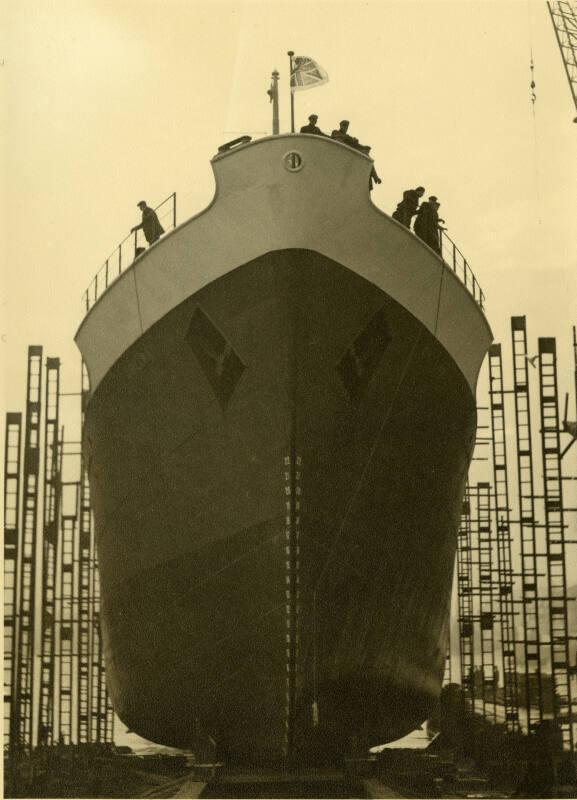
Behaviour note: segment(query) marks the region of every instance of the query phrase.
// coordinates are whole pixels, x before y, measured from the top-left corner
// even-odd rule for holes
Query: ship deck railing
[[[96,274],[82,297],[83,308],[87,312],[119,276],[141,255],[145,252],[148,246],[144,238],[142,228],[128,234],[120,243],[102,265]],[[154,208],[165,233],[176,227],[176,193],[175,191]]]
[[[147,250],[147,245],[140,229],[128,234],[105,261],[82,296],[82,302],[85,312],[89,311],[99,298],[134,261]],[[485,307],[485,296],[466,258],[444,230],[440,228],[439,235],[440,255],[445,263],[455,274],[483,311]],[[175,191],[154,208],[166,233],[176,227],[176,193]]]
[[[483,311],[485,307],[485,296],[466,258],[447,234],[444,229],[440,229],[439,233],[440,253],[443,260],[453,271]]]

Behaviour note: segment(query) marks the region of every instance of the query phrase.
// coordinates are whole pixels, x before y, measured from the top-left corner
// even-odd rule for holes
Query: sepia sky
[[[468,259],[487,296],[487,313],[497,339],[509,340],[509,315],[527,313],[529,335],[556,335],[567,359],[577,303],[577,258],[575,234],[577,135],[571,97],[545,2],[328,2],[204,3],[191,0],[8,0],[5,6],[3,57],[5,185],[3,219],[6,230],[2,346],[6,361],[8,406],[21,406],[27,344],[42,343],[49,354],[60,355],[73,381],[78,357],[71,340],[81,316],[81,295],[99,267],[140,217],[136,204],[141,198],[153,205],[176,190],[179,221],[202,209],[213,196],[214,183],[209,162],[218,145],[244,132],[271,132],[271,112],[266,92],[273,67],[281,72],[281,131],[290,129],[286,49],[315,58],[329,73],[328,85],[296,94],[297,126],[314,110],[328,132],[344,117],[351,119],[351,133],[370,145],[382,183],[373,194],[375,203],[391,213],[405,188],[421,184],[440,198],[449,233]],[[533,119],[529,88],[531,47],[534,55],[537,102]]]
[[[287,50],[316,59],[329,74],[329,84],[296,95],[297,127],[305,124],[308,113],[318,113],[320,127],[329,132],[345,117],[351,121],[350,133],[371,146],[382,184],[373,191],[373,202],[391,214],[405,189],[421,184],[438,196],[449,233],[469,261],[487,297],[487,315],[496,338],[510,345],[509,316],[526,313],[532,353],[538,336],[558,336],[562,391],[572,390],[571,324],[577,324],[577,240],[575,235],[577,134],[570,92],[545,2],[434,2],[316,2],[308,0],[231,3],[170,0],[5,0],[0,61],[3,99],[3,255],[1,340],[6,408],[15,411],[24,407],[27,345],[43,344],[46,354],[62,357],[65,392],[77,389],[79,356],[72,339],[82,314],[81,295],[102,263],[140,218],[136,203],[143,198],[152,206],[176,190],[179,222],[206,207],[215,192],[210,160],[219,145],[246,132],[256,137],[271,132],[271,109],[266,93],[274,67],[280,71],[281,132],[290,130]],[[536,100],[533,113],[530,84],[530,50],[535,62]]]

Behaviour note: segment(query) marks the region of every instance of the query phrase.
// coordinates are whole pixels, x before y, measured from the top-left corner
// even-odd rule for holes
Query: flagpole
[[[279,97],[278,86],[279,72],[275,69],[272,73],[272,101],[273,109],[272,107],[273,116],[272,129],[273,135],[279,135]]]
[[[294,107],[294,93],[292,87],[293,65],[293,61],[294,51],[288,51],[287,55],[289,56],[290,62],[289,83],[291,106],[291,133],[295,133]]]

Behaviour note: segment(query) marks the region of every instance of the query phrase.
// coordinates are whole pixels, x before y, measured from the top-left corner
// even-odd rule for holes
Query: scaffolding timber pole
[[[511,317],[515,411],[515,418],[519,517],[521,537],[521,568],[525,689],[525,704],[527,711],[527,732],[532,734],[543,720],[543,704],[540,625],[539,620],[539,598],[535,508],[532,448],[526,321],[524,316]]]
[[[452,681],[451,653],[451,642],[450,627],[449,629],[448,640],[448,644],[447,651],[445,659],[445,665],[442,685],[444,686],[450,684]]]
[[[82,444],[81,469],[81,492],[80,505],[83,510],[88,503],[89,511],[88,519],[83,518],[82,523],[83,530],[89,529],[90,541],[90,587],[89,646],[88,711],[88,738],[90,742],[100,742],[100,729],[98,711],[98,702],[102,655],[100,641],[99,616],[99,601],[96,545],[90,503],[90,489],[88,479],[88,461]],[[86,410],[89,397],[89,381],[87,369],[85,363],[81,359],[80,398],[80,411],[81,427],[80,438],[82,442]]]
[[[451,607],[450,605],[447,623],[448,628],[447,633],[447,642],[444,671],[442,685],[445,686],[452,683],[452,670],[451,647]]]
[[[96,604],[99,600],[95,595],[96,553],[90,501],[90,491],[87,464],[82,445],[85,416],[89,393],[89,383],[87,369],[85,363],[81,359],[80,364],[80,427],[81,457],[80,510],[81,518],[80,523],[81,531],[85,536],[88,531],[89,543],[89,569],[88,573],[89,579],[88,649],[87,678],[86,722],[87,742],[98,742],[98,728],[93,723],[93,693],[97,678],[93,669],[95,647],[98,651],[98,629],[95,633],[95,623],[98,619],[98,609]]]
[[[38,743],[44,745],[53,744],[54,720],[54,678],[55,656],[54,638],[55,630],[56,554],[58,538],[61,468],[61,454],[59,429],[60,362],[58,358],[46,358],[45,397],[44,454],[43,463],[44,487],[43,495],[42,560],[41,565],[40,588],[42,602],[40,618],[40,693],[38,709]]]
[[[477,551],[479,609],[479,637],[481,661],[481,686],[483,709],[483,716],[496,722],[496,677],[494,627],[495,617],[493,599],[493,548],[491,522],[491,485],[483,482],[476,485],[476,537],[473,541],[473,549]]]
[[[568,609],[565,532],[563,500],[563,485],[561,469],[560,426],[557,378],[556,342],[554,338],[539,338],[539,373],[541,436],[546,534],[546,547],[550,649],[554,716],[562,731],[564,748],[574,750],[573,721],[577,712],[572,696],[570,662]]]
[[[75,668],[74,659],[77,621],[75,611],[76,600],[75,587],[76,532],[78,519],[77,506],[77,498],[78,486],[76,482],[63,483],[65,491],[72,492],[73,499],[72,503],[63,496],[62,522],[59,552],[59,585],[60,589],[57,608],[58,620],[58,690],[58,743],[71,744],[75,739],[73,697],[77,695],[77,685],[75,679]]]
[[[89,525],[90,537],[90,648],[89,667],[90,672],[88,684],[88,715],[89,741],[94,742],[104,742],[104,729],[101,718],[101,699],[102,687],[105,681],[102,643],[101,639],[99,618],[100,614],[100,592],[95,535],[91,512],[87,520],[84,516],[82,524],[85,531]],[[81,440],[83,436],[85,415],[89,397],[89,380],[86,365],[82,360],[81,365]],[[81,508],[90,503],[90,490],[88,480],[88,458],[83,450],[81,469],[82,473],[81,490]]]
[[[88,457],[83,444],[81,466],[80,495],[80,539],[82,548],[79,566],[89,578],[89,603],[87,607],[88,618],[82,608],[83,604],[82,593],[80,600],[80,639],[86,638],[83,628],[88,620],[88,648],[81,646],[82,661],[79,665],[79,681],[86,686],[86,700],[82,697],[82,716],[87,715],[86,724],[79,718],[79,737],[87,736],[89,742],[100,743],[114,743],[114,714],[106,683],[103,645],[100,627],[100,583],[98,567],[95,528],[93,522],[90,498],[90,487],[88,477]],[[81,361],[81,429],[83,430],[86,410],[90,394],[89,376],[85,364]],[[86,662],[87,676],[83,676],[86,653],[88,657]],[[88,560],[89,570],[84,566]]]
[[[114,711],[109,693],[105,681],[105,694],[106,698],[105,715],[105,733],[104,742],[111,745],[114,741]]]
[[[15,733],[17,745],[25,750],[33,747],[34,720],[33,716],[34,694],[34,681],[36,598],[35,586],[39,481],[40,465],[40,439],[42,404],[42,346],[29,346],[28,351],[26,414],[23,468],[22,534],[20,560],[18,615],[18,631],[15,667],[16,671],[15,696],[16,705],[15,722]]]
[[[505,398],[503,386],[503,370],[500,344],[492,344],[489,351],[489,387],[492,441],[494,490],[494,513],[497,536],[497,582],[502,652],[503,696],[506,727],[512,731],[517,731],[519,727],[519,713],[513,593],[514,587],[511,546],[511,533],[506,436]]]
[[[94,536],[92,536],[92,550],[91,593],[93,601],[93,612],[91,633],[92,633],[90,664],[91,673],[90,686],[90,736],[92,742],[104,742],[104,728],[101,718],[101,700],[102,688],[105,683],[102,640],[100,635],[99,614],[100,591],[98,570],[96,566],[96,560]]]
[[[78,543],[78,584],[77,588],[78,608],[78,697],[77,714],[78,744],[84,744],[90,741],[89,711],[90,705],[90,671],[91,617],[91,551],[90,498],[86,471],[81,464],[81,476],[79,498]]]
[[[573,339],[572,343],[573,349],[574,371],[575,412],[575,417],[573,421],[569,421],[567,417],[568,407],[568,395],[566,395],[566,400],[563,424],[563,432],[569,434],[571,438],[568,445],[566,445],[561,453],[561,459],[577,441],[577,329],[574,325],[572,329]],[[575,455],[577,458],[577,449]]]
[[[473,710],[475,697],[474,686],[474,656],[475,652],[474,643],[473,581],[472,566],[471,535],[471,508],[469,484],[467,483],[461,509],[460,522],[457,541],[457,585],[460,661],[461,683],[468,695]]]
[[[6,416],[4,475],[4,631],[3,638],[4,648],[3,652],[4,658],[4,750],[12,750],[15,744],[15,714],[17,698],[15,691],[15,680],[16,674],[15,665],[17,634],[17,589],[19,566],[19,535],[22,417],[20,413],[9,412]]]
[[[575,424],[577,427],[577,327],[573,325],[572,330],[572,343],[574,366],[574,381],[575,403]]]

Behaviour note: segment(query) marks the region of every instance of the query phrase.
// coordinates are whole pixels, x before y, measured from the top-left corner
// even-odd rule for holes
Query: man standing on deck
[[[331,138],[355,149],[358,150],[368,156],[372,148],[367,145],[361,145],[357,139],[348,134],[349,120],[342,120],[339,125],[339,129],[331,132]],[[382,182],[373,165],[371,172],[369,183],[369,190],[372,191],[374,183],[379,184]]]
[[[380,184],[383,182],[378,175],[375,168],[373,163],[369,180],[369,190],[372,191],[375,184]],[[367,146],[364,151],[368,156],[370,153],[371,147]]]
[[[328,136],[317,127],[318,116],[315,114],[313,114],[308,117],[310,123],[300,128],[300,133],[310,134],[322,136]]]
[[[415,189],[407,190],[403,191],[403,200],[397,206],[396,210],[393,212],[392,217],[405,226],[410,229],[412,217],[418,213],[420,199],[423,195],[425,191],[424,187],[420,186]]]
[[[440,205],[436,196],[430,196],[427,202],[422,203],[419,209],[414,225],[414,233],[420,238],[437,253],[440,254],[439,229],[439,222],[438,209]]]
[[[142,210],[142,221],[139,225],[132,227],[131,232],[142,229],[147,242],[150,245],[156,242],[165,231],[160,224],[157,214],[152,208],[148,207],[145,201],[141,201],[136,205]]]
[[[358,140],[348,134],[349,120],[342,120],[339,124],[339,129],[332,131],[331,138],[341,142],[355,149],[363,150],[363,146],[360,145]]]

